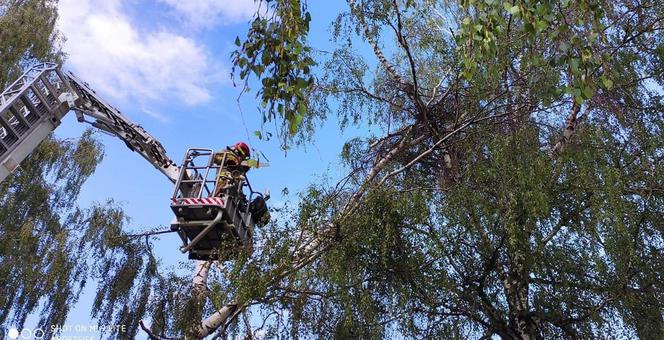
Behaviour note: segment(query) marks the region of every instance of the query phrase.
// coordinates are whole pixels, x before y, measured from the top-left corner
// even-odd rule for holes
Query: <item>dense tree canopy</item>
[[[38,61],[50,61],[61,62],[63,55],[60,46],[62,37],[55,28],[57,16],[57,1],[53,0],[0,0],[0,87],[5,88],[7,84],[19,77],[27,66]]]
[[[645,339],[664,338],[664,127],[662,93],[664,4],[654,0],[515,1],[347,0],[347,10],[331,25],[335,51],[319,51],[306,40],[311,16],[304,1],[266,1],[269,10],[258,13],[246,38],[240,39],[233,57],[238,78],[255,88],[264,108],[265,132],[275,131],[285,147],[308,140],[319,125],[330,121],[371,128],[365,137],[348,140],[340,154],[348,175],[339,181],[323,177],[277,213],[270,224],[256,231],[254,252],[228,262],[199,265],[200,273],[212,268],[208,285],[159,270],[148,246],[121,236],[122,212],[113,207],[82,212],[63,205],[62,211],[71,211],[72,226],[86,220],[79,241],[96,262],[91,272],[103,274],[93,313],[96,317],[133,326],[129,333],[110,335],[133,338],[140,319],[151,321],[146,330],[156,337],[262,335],[270,337],[383,338],[399,335],[408,338],[596,338],[607,334]],[[72,158],[70,163],[90,171],[91,158]],[[7,306],[32,306],[18,294]],[[55,261],[59,256],[18,261]],[[12,186],[2,184],[8,198],[13,196]],[[76,277],[74,269],[61,275]]]
[[[62,326],[71,308],[75,305],[84,286],[90,279],[100,281],[97,301],[92,313],[100,319],[109,317],[106,306],[118,303],[127,293],[109,281],[114,277],[121,277],[131,289],[133,276],[149,275],[154,265],[142,244],[124,237],[120,228],[127,219],[120,208],[112,202],[103,202],[86,209],[80,208],[76,202],[82,186],[93,173],[103,157],[103,148],[90,131],[86,131],[79,139],[65,140],[49,137],[22,163],[16,172],[0,183],[0,337],[4,338],[9,326],[22,328],[29,314],[39,315],[39,327],[47,331],[46,338],[51,338],[52,326]],[[33,0],[18,1],[2,0],[0,4],[0,87],[4,88],[32,64],[43,61],[61,62],[63,56],[59,46],[60,37],[54,27],[57,14],[55,1]],[[127,338],[133,337],[139,325],[133,322],[127,330]],[[119,320],[134,310],[126,307],[123,313],[116,314]]]
[[[328,59],[321,55],[322,72],[315,85],[305,121],[337,116],[342,124],[371,125],[376,135],[347,142],[342,154],[349,176],[336,185],[315,185],[302,195],[294,231],[282,225],[264,235],[271,241],[244,276],[227,280],[233,288],[256,279],[259,289],[238,300],[261,304],[271,330],[285,336],[384,337],[396,334],[412,337],[588,338],[614,333],[647,339],[664,337],[662,286],[664,205],[662,75],[664,5],[657,1],[349,1],[349,9],[331,26],[339,46]],[[373,62],[355,48],[357,43],[371,45],[378,68],[373,72],[366,66]],[[292,117],[275,115],[276,121],[291,127]]]

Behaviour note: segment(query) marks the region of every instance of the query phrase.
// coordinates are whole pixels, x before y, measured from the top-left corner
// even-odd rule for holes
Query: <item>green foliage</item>
[[[91,209],[87,219],[87,226],[80,240],[79,248],[86,256],[89,273],[90,277],[97,281],[98,287],[91,313],[92,317],[97,318],[100,326],[107,325],[110,319],[115,325],[125,325],[124,329],[112,329],[109,334],[112,338],[135,339],[138,329],[138,322],[147,312],[152,290],[152,282],[157,278],[157,263],[149,248],[142,240],[125,236],[122,227],[128,219],[119,207],[110,201],[102,206],[96,206]]]
[[[101,325],[116,324],[126,325],[127,331],[123,333],[112,332],[111,337],[135,338],[139,319],[147,312],[151,281],[156,274],[156,263],[142,242],[123,237],[122,226],[128,220],[112,201],[85,209],[80,208],[76,203],[81,189],[103,158],[103,148],[88,129],[78,140],[60,140],[50,137],[43,141],[31,155],[21,163],[20,168],[0,184],[0,328],[7,329],[11,326],[22,328],[29,314],[38,314],[39,326],[46,331],[45,337],[51,339],[53,327],[63,325],[71,308],[77,303],[81,291],[92,278],[99,281],[97,298],[92,312]],[[25,1],[3,0],[0,4],[0,87],[4,88],[34,62],[61,62],[63,55],[60,49],[61,37],[55,28],[57,16],[57,1],[29,0]]]
[[[86,220],[90,212],[77,207],[76,201],[82,185],[93,173],[96,166],[101,160],[103,155],[100,145],[93,138],[88,130],[77,143],[50,138],[41,143],[29,158],[22,162],[20,169],[0,184],[0,270],[3,280],[0,304],[0,324],[22,326],[27,315],[39,309],[39,303],[43,298],[45,302],[40,314],[40,325],[61,325],[65,320],[70,307],[75,303],[87,277],[85,266],[79,259],[78,242],[81,233],[87,225]]]
[[[525,285],[529,313],[537,316],[540,323],[537,333],[544,337],[595,337],[608,333],[632,334],[621,323],[626,322],[642,338],[657,338],[662,332],[662,283],[658,281],[664,258],[661,247],[664,217],[662,194],[635,195],[630,188],[637,186],[658,187],[664,180],[661,168],[653,173],[653,164],[633,164],[631,153],[614,146],[621,142],[602,129],[588,127],[579,132],[579,137],[562,158],[554,159],[542,148],[537,125],[531,125],[515,134],[502,135],[499,131],[467,140],[462,149],[470,161],[463,179],[440,195],[416,188],[436,184],[414,172],[399,178],[392,186],[371,189],[364,197],[361,209],[344,221],[338,244],[308,268],[279,283],[301,294],[280,296],[281,307],[291,311],[291,336],[388,338],[395,329],[407,337],[477,337],[485,331],[506,337],[517,306],[503,281],[513,276]],[[309,225],[328,209],[332,193],[313,188],[306,195],[307,202],[300,207],[301,221]],[[639,163],[662,152],[662,136],[650,134],[637,142],[646,145],[659,145],[640,155]],[[272,253],[272,258],[288,259],[286,254]],[[643,183],[644,171],[650,174],[649,183]]]
[[[78,141],[47,139],[23,162],[17,171],[0,184],[0,272],[2,276],[0,307],[0,325],[6,329],[10,326],[22,327],[28,315],[37,312],[40,318],[38,326],[47,331],[46,338],[52,337],[52,326],[63,325],[72,306],[77,303],[80,293],[87,283],[94,279],[98,284],[98,291],[93,305],[92,316],[98,319],[100,325],[116,324],[125,326],[124,331],[113,329],[107,334],[113,338],[134,339],[138,330],[138,323],[149,311],[153,288],[157,279],[157,263],[144,240],[126,237],[122,228],[128,220],[120,208],[111,201],[95,205],[88,209],[80,209],[76,203],[81,188],[103,158],[102,148],[88,129]]]
[[[0,87],[4,89],[8,84],[22,74],[24,69],[32,63],[40,61],[48,61],[61,62],[63,55],[60,49],[61,37],[55,28],[57,16],[57,0],[31,0],[27,1],[11,0],[0,0]]]
[[[338,118],[342,125],[371,126],[371,134],[347,141],[340,153],[349,175],[334,185],[321,180],[303,192],[296,210],[283,212],[290,224],[273,223],[256,236],[265,245],[223,281],[231,286],[218,290],[262,306],[250,309],[266,319],[266,333],[273,337],[378,338],[397,336],[411,338],[596,338],[610,334],[620,337],[661,338],[664,327],[663,245],[664,205],[663,186],[664,120],[662,97],[662,4],[655,1],[374,1],[357,1],[333,23],[333,36],[340,46],[321,62],[322,72],[309,98],[310,117]],[[323,249],[300,269],[298,251],[313,239],[323,239]],[[560,152],[551,152],[555,145],[564,145]]]
[[[308,96],[313,80],[310,69],[316,64],[310,55],[312,49],[305,43],[311,18],[304,1],[292,1],[275,0],[266,2],[267,7],[266,14],[259,13],[252,22],[245,41],[241,42],[238,36],[235,42],[239,49],[232,54],[234,70],[245,83],[245,90],[248,90],[248,80],[252,75],[262,83],[257,95],[262,104],[263,123],[279,120],[283,120],[285,128],[278,130],[284,149],[298,131],[308,113]],[[257,136],[261,138],[261,132]]]
[[[131,338],[137,334],[137,321],[149,314],[154,333],[184,338],[199,320],[229,301],[250,305],[248,312],[266,321],[256,326],[253,318],[238,314],[220,329],[220,335],[236,337],[253,326],[269,337],[378,338],[597,338],[609,334],[622,337],[663,338],[664,286],[661,279],[664,266],[664,171],[664,105],[662,101],[662,5],[655,1],[423,1],[349,1],[350,8],[333,25],[333,36],[340,45],[326,60],[315,88],[311,68],[316,64],[306,40],[310,18],[304,3],[296,1],[266,1],[269,11],[256,17],[245,41],[238,40],[233,58],[240,80],[259,79],[264,122],[275,122],[284,148],[296,137],[313,130],[313,117],[324,119],[333,111],[342,125],[372,126],[372,134],[348,141],[340,154],[349,175],[333,185],[325,177],[302,192],[296,205],[271,210],[272,221],[255,232],[255,248],[216,268],[210,280],[209,304],[193,293],[190,281],[173,273],[159,273],[148,242],[129,238],[121,231],[127,219],[112,202],[83,211],[71,200],[99,160],[95,142],[87,136],[77,147],[61,142],[46,143],[11,181],[0,184],[0,231],[0,271],[11,284],[26,276],[32,280],[4,286],[0,322],[23,322],[42,296],[47,303],[42,322],[62,323],[67,311],[62,301],[74,301],[89,274],[101,281],[92,313],[101,320],[130,325],[126,333],[111,332],[110,337]],[[378,63],[357,49],[368,42]],[[74,261],[71,248],[88,257],[90,262]],[[17,256],[26,253],[47,254],[42,257]]]
[[[468,0],[461,2],[463,18],[455,36],[458,47],[459,57],[463,64],[463,75],[467,80],[476,77],[483,78],[489,73],[501,72],[515,57],[522,66],[545,67],[551,72],[567,74],[563,82],[547,82],[548,91],[554,94],[563,93],[571,94],[579,104],[592,98],[599,87],[609,89],[613,86],[612,71],[615,66],[612,59],[615,52],[608,48],[615,38],[615,28],[611,24],[616,16],[620,15],[621,8],[605,1],[503,1]]]

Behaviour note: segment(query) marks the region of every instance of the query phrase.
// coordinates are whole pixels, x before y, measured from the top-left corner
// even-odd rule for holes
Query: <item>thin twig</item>
[[[143,320],[140,320],[139,323],[140,326],[143,331],[146,332],[151,339],[168,340],[173,340],[177,338],[172,338],[159,335],[158,335],[153,332],[144,324]]]

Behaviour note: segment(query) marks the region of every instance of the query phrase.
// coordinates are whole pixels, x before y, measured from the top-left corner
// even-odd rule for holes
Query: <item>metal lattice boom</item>
[[[71,73],[63,74],[57,65],[52,63],[42,63],[31,68],[0,94],[0,182],[18,167],[21,161],[60,124],[61,119],[70,111],[75,111],[79,121],[88,123],[123,140],[130,149],[138,153],[169,178],[173,183],[179,178],[179,169],[167,155],[163,146],[140,126],[127,119],[121,112],[105,102],[88,85],[77,78]]]

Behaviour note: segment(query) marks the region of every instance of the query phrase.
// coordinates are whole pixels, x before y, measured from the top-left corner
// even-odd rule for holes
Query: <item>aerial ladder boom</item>
[[[188,253],[191,260],[222,261],[231,260],[241,251],[252,251],[253,227],[268,213],[265,203],[270,193],[262,194],[254,192],[246,177],[246,170],[237,172],[245,167],[261,167],[257,162],[244,161],[231,167],[226,152],[220,161],[216,159],[217,153],[210,149],[191,148],[187,151],[180,168],[168,157],[163,146],[140,126],[129,120],[118,110],[104,101],[88,85],[70,73],[64,74],[55,63],[43,63],[32,67],[0,94],[0,182],[18,168],[21,161],[25,158],[60,125],[62,119],[69,111],[74,111],[79,122],[85,122],[121,139],[133,151],[137,152],[176,185],[169,205],[175,215],[168,232],[177,232],[182,241],[181,252]],[[205,287],[209,262],[200,261],[197,266],[194,285]],[[246,185],[251,190],[248,200],[242,190]],[[201,277],[201,269],[205,270]]]
[[[79,122],[85,122],[122,140],[133,151],[137,152],[176,185],[170,205],[175,215],[170,231],[177,232],[183,241],[181,252],[188,252],[191,259],[204,260],[219,260],[232,258],[238,249],[251,249],[252,243],[253,225],[268,211],[264,203],[270,196],[254,192],[245,175],[229,172],[225,155],[220,162],[215,161],[215,153],[212,149],[189,148],[180,167],[172,161],[159,141],[102,99],[87,84],[70,73],[63,73],[55,63],[43,63],[32,67],[0,94],[0,181],[4,180],[60,123],[63,117],[70,111],[74,111]],[[242,162],[239,168],[260,167],[249,160]],[[251,191],[248,199],[242,191],[246,185]]]
[[[84,82],[75,77],[72,73],[63,73],[57,64],[51,63],[44,63],[33,66],[0,94],[0,182],[19,166],[20,162],[36,148],[60,123],[62,118],[70,111],[74,111],[78,119],[119,138],[133,151],[138,153],[174,183],[179,179],[179,169],[167,155],[162,145],[139,125],[132,122],[118,110],[104,101]]]

